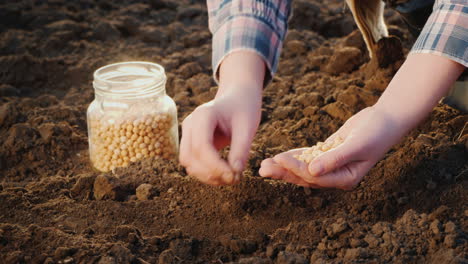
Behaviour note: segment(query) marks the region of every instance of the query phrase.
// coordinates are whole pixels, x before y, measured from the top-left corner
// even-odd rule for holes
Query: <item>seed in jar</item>
[[[90,136],[91,151],[90,156],[94,166],[101,171],[106,171],[111,170],[117,167],[128,166],[129,162],[134,162],[144,157],[153,157],[161,155],[167,158],[173,156],[174,152],[171,136],[168,130],[172,121],[168,115],[157,115],[153,116],[145,116],[139,119],[133,119],[126,121],[114,120],[114,124],[106,124],[109,120],[90,120],[92,125]]]
[[[332,149],[335,148],[342,143],[343,143],[343,139],[337,136],[334,140],[325,142],[318,142],[316,145],[306,149],[300,154],[298,155],[294,155],[294,159],[295,158],[301,161],[308,163],[312,162],[314,159],[323,153]]]

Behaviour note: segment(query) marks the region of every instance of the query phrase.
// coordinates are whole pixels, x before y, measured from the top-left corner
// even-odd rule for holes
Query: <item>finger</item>
[[[209,177],[222,178],[226,184],[231,184],[235,182],[234,175],[229,165],[220,156],[213,143],[213,136],[217,123],[215,118],[211,111],[201,109],[199,115],[197,115],[198,119],[194,117],[191,121],[193,124],[197,124],[197,129],[191,129],[191,150],[197,161],[209,171]],[[208,177],[198,173],[194,176],[201,177]]]
[[[276,163],[274,159],[267,159],[262,162],[261,167],[259,172],[262,177],[268,177],[273,179],[280,180],[301,186],[306,187],[315,188],[319,188],[319,186],[310,183],[299,177],[292,172],[285,168],[280,164]]]
[[[362,179],[367,173],[373,165],[373,162],[368,161],[366,162],[353,162],[349,163],[338,169],[332,172],[322,175],[319,177],[314,177],[313,183],[323,188],[336,188],[346,190],[350,190],[356,187]]]
[[[190,115],[183,121],[182,126],[182,136],[180,145],[179,156],[179,162],[180,162],[182,166],[187,167],[187,165],[191,162],[189,161],[191,154],[190,156],[191,150],[191,132]]]
[[[193,163],[193,164],[187,167],[186,169],[188,174],[194,177],[201,182],[208,185],[217,186],[226,185],[226,182],[223,181],[223,178],[217,177],[210,172],[207,167],[199,163]]]
[[[362,145],[360,145],[358,141],[347,140],[335,148],[325,152],[320,155],[310,162],[308,166],[308,175],[314,177],[325,174],[340,168],[350,162],[359,161],[360,157],[359,153],[362,149]]]
[[[271,158],[262,161],[261,166],[259,172],[262,177],[266,177],[287,182],[301,186],[306,187],[315,188],[319,187],[317,185],[311,184],[303,180],[292,173],[278,164]]]
[[[231,143],[230,150],[228,158],[229,163],[235,173],[239,173],[243,171],[244,167],[249,155],[249,151],[252,143],[253,138],[258,127],[259,117],[251,116],[245,114],[241,115],[238,115],[233,118],[231,125],[232,130]]]
[[[297,185],[304,187],[315,188],[320,188],[318,185],[307,182],[303,179],[300,177],[299,177],[290,171],[286,170],[286,171],[279,180],[280,180]]]
[[[308,173],[307,163],[304,162],[299,160],[294,157],[294,153],[298,153],[298,151],[289,151],[277,155],[273,158],[275,162],[276,162],[282,166],[282,167],[291,172],[297,176],[302,178],[305,179],[310,178],[309,171]]]
[[[287,172],[287,170],[285,169],[280,165],[275,162],[272,158],[269,158],[262,161],[261,166],[259,170],[259,173],[261,177],[266,177],[276,179],[281,179],[283,174]]]

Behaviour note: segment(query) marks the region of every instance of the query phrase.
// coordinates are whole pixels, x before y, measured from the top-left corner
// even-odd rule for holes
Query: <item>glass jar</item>
[[[163,67],[157,64],[145,62],[124,62],[105,66],[95,71],[93,85],[95,92],[95,100],[88,106],[87,117],[90,159],[95,168],[104,172],[112,170],[118,167],[126,167],[132,162],[151,157],[170,159],[175,157],[178,149],[178,135],[177,110],[174,102],[165,92],[166,76]]]

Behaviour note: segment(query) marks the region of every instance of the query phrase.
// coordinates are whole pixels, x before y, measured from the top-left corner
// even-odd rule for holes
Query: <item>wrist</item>
[[[415,122],[413,122],[405,117],[406,116],[401,116],[393,111],[386,104],[381,102],[377,102],[374,106],[371,107],[373,111],[377,114],[377,116],[387,124],[387,141],[392,145],[396,143],[404,136],[413,128]]]

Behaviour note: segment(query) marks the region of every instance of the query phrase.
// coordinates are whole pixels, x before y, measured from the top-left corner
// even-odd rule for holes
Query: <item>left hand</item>
[[[305,187],[316,188],[336,188],[345,190],[349,190],[354,188],[374,165],[377,162],[383,157],[393,144],[397,143],[407,130],[392,120],[383,112],[378,110],[373,107],[368,107],[355,115],[351,118],[334,134],[325,141],[327,142],[339,136],[345,141],[335,148],[323,153],[308,164],[304,162],[297,160],[294,156],[302,153],[305,148],[295,149],[279,154],[272,158],[269,158],[263,161],[259,172],[261,176],[281,180]]]

